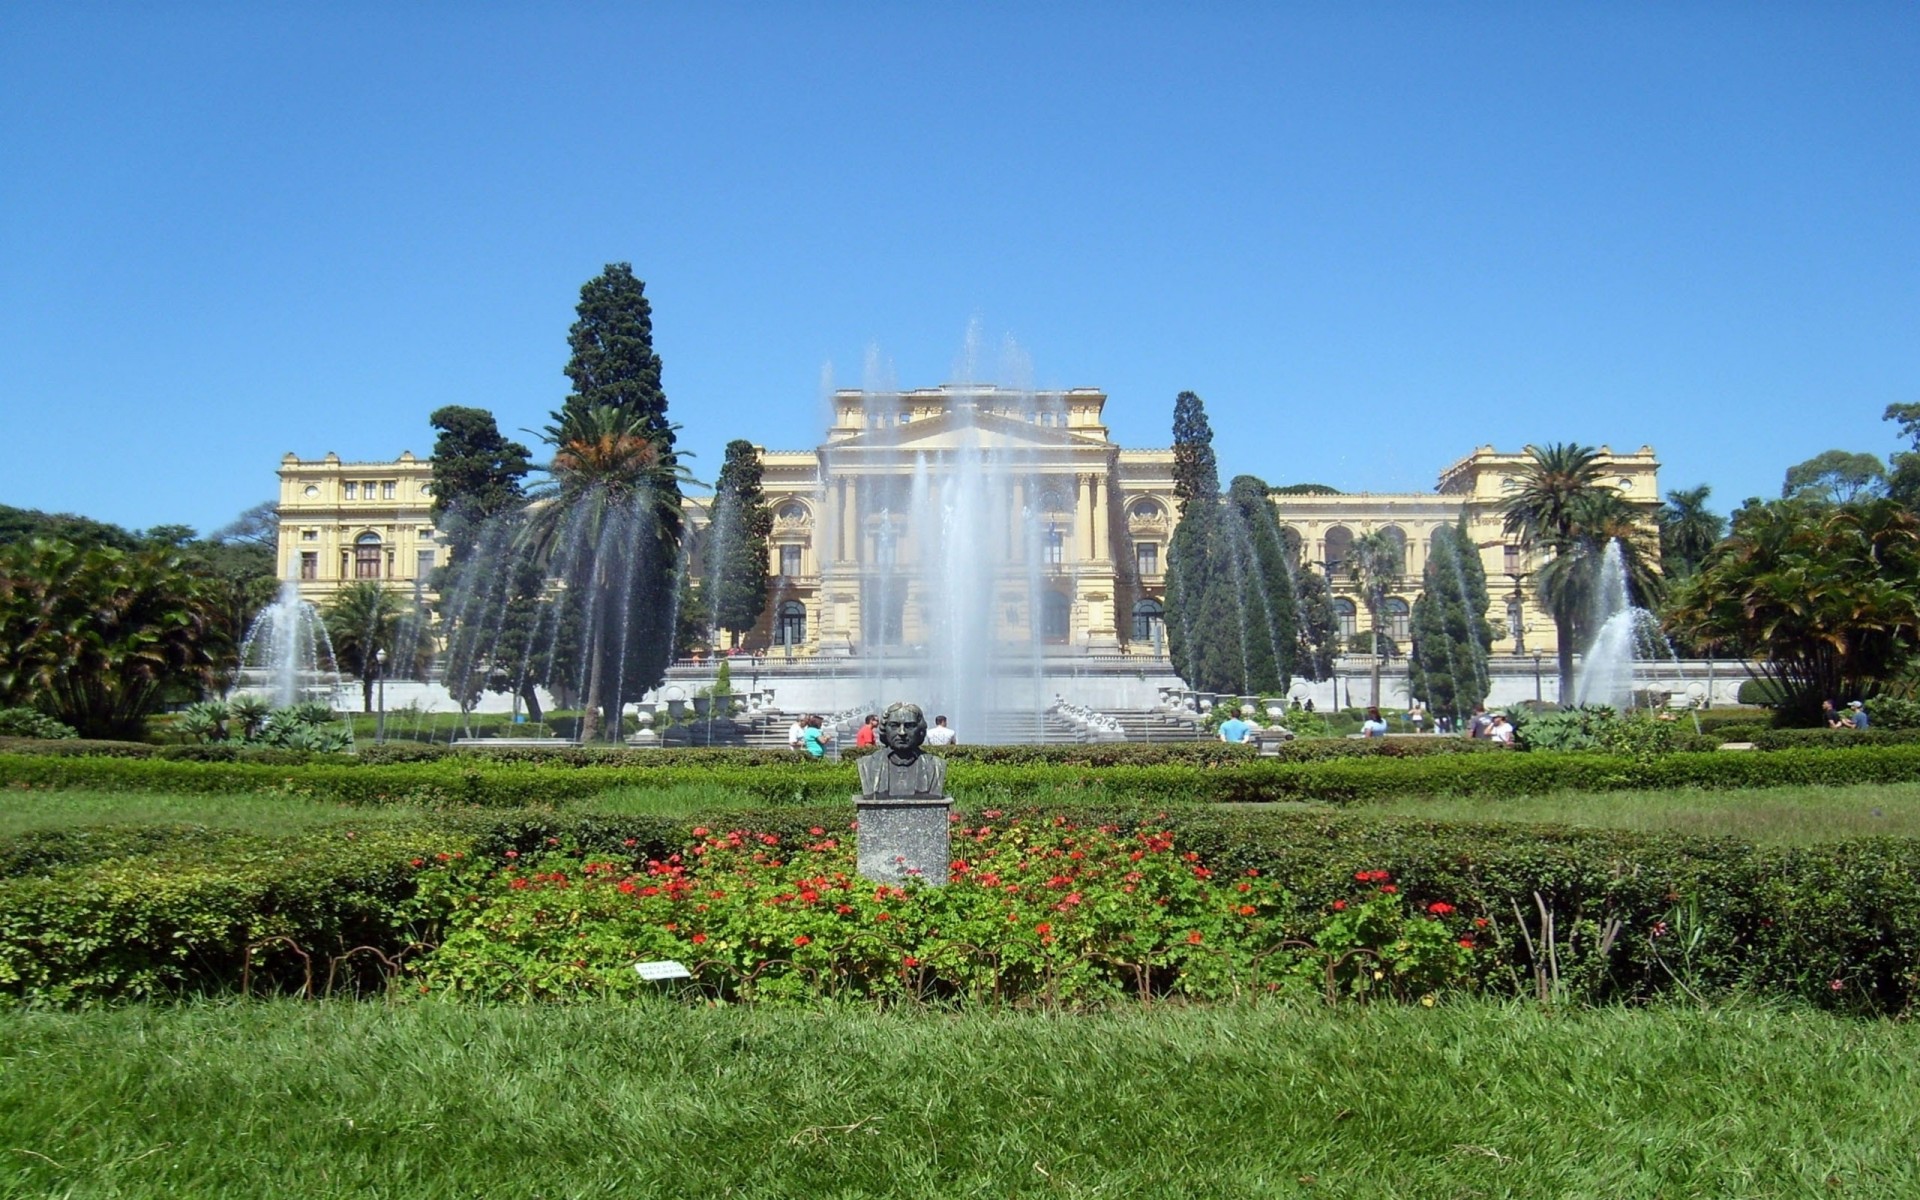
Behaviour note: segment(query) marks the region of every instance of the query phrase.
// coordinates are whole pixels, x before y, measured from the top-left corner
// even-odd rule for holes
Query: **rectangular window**
[[[317,580],[317,552],[309,551],[300,554],[299,578],[302,580]]]
[[[431,549],[417,550],[417,564],[415,578],[424,581],[435,568],[435,552]]]
[[[1043,547],[1043,563],[1054,566],[1063,565],[1065,535],[1057,529],[1051,529],[1046,532]]]
[[[344,498],[350,500],[357,499],[357,483],[353,481],[345,481],[342,486]]]
[[[301,541],[318,541],[318,531],[314,529],[305,529],[301,531]]]
[[[375,481],[368,480],[363,483],[363,495],[364,499],[371,500],[375,498]]]
[[[1158,558],[1158,547],[1156,543],[1137,543],[1136,547],[1137,563],[1137,573],[1142,576],[1151,576],[1159,573]]]
[[[383,481],[381,487],[381,494],[383,499],[392,499],[396,498],[397,492],[397,481]]]
[[[378,542],[355,546],[355,563],[354,574],[356,579],[377,579],[381,577],[381,547]]]
[[[802,547],[798,545],[781,545],[779,549],[780,575],[791,577],[799,576],[802,572]]]
[[[1522,573],[1521,560],[1521,548],[1514,544],[1506,544],[1503,549],[1504,557],[1503,572],[1514,576]]]

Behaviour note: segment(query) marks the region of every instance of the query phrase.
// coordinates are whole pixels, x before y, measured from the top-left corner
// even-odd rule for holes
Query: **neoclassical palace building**
[[[1164,572],[1175,513],[1171,449],[1126,449],[1113,443],[1103,419],[1107,396],[1095,388],[1029,394],[973,385],[896,392],[839,391],[824,442],[809,450],[763,450],[764,490],[775,517],[768,565],[774,581],[767,613],[747,644],[797,656],[856,656],[876,646],[922,643],[940,589],[953,590],[972,572],[1021,585],[980,591],[999,639],[1039,641],[1049,656],[1082,653],[1163,658]],[[1527,456],[1483,445],[1442,470],[1432,493],[1276,494],[1279,519],[1300,534],[1309,569],[1327,573],[1348,635],[1369,627],[1344,563],[1354,538],[1381,529],[1405,546],[1406,575],[1388,601],[1385,618],[1396,643],[1404,647],[1430,537],[1463,516],[1481,553],[1501,637],[1495,654],[1552,654],[1553,622],[1536,606],[1529,580],[1538,563],[1503,534],[1500,508]],[[285,456],[280,467],[280,568],[312,600],[362,578],[415,589],[437,562],[429,512],[431,463],[406,453],[391,462],[357,463]],[[1646,446],[1627,453],[1600,448],[1605,481],[1652,516],[1659,497],[1656,455]],[[696,544],[710,532],[707,500],[687,502]],[[925,534],[930,522],[944,526],[940,546]]]

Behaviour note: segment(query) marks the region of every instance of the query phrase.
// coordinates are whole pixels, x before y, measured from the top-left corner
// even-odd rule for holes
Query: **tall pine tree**
[[[432,518],[454,561],[468,557],[478,539],[480,526],[488,519],[516,508],[524,501],[523,480],[531,468],[530,451],[525,445],[502,436],[492,412],[478,408],[446,405],[430,414],[429,423],[437,432],[432,461]]]
[[[559,415],[562,421],[576,420],[591,409],[609,407],[642,419],[646,437],[670,453],[675,443],[674,427],[666,420],[667,401],[662,385],[662,362],[653,349],[651,311],[643,282],[634,276],[629,263],[612,263],[581,287],[576,320],[568,332],[570,356],[564,372],[574,385]]]
[[[748,440],[736,439],[727,444],[706,536],[704,582],[701,593],[713,626],[730,632],[732,645],[738,646],[740,634],[755,627],[764,612],[769,594],[769,539],[774,518],[762,491],[762,465],[757,448]]]
[[[1193,688],[1225,691],[1217,683],[1231,675],[1218,629],[1230,614],[1222,611],[1229,590],[1218,587],[1211,555],[1220,521],[1218,472],[1203,403],[1194,392],[1181,392],[1175,402],[1173,420],[1174,488],[1180,514],[1168,549],[1165,618],[1170,659],[1176,672]]]

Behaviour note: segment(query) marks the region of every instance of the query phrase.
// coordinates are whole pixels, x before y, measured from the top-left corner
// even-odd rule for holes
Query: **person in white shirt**
[[[790,749],[797,753],[803,753],[806,725],[804,717],[796,717],[788,731],[787,738]]]
[[[1514,729],[1503,712],[1494,715],[1487,734],[1488,738],[1498,745],[1510,747],[1514,741]]]
[[[957,744],[957,734],[947,723],[947,716],[936,716],[934,726],[927,731],[925,744],[936,746],[945,746]]]

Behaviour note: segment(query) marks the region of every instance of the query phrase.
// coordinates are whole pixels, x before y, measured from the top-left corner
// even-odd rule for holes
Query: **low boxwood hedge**
[[[1480,987],[1498,994],[1592,1001],[1740,992],[1793,997],[1863,1013],[1910,1011],[1920,980],[1920,840],[1874,839],[1791,849],[1760,848],[1741,841],[1609,830],[1375,819],[1351,813],[1314,814],[1098,804],[1033,810],[1027,819],[1130,828],[1141,822],[1176,831],[1180,845],[1217,873],[1259,871],[1284,885],[1307,928],[1356,891],[1354,873],[1384,871],[1416,909],[1440,900],[1485,923]],[[516,812],[454,817],[432,828],[318,831],[270,841],[247,835],[115,832],[117,854],[96,857],[103,844],[35,836],[36,852],[0,844],[0,861],[20,869],[0,881],[0,993],[31,1002],[64,1004],[238,990],[251,945],[251,988],[319,992],[332,969],[335,990],[380,986],[389,962],[426,952],[439,936],[437,905],[459,898],[418,892],[419,865],[439,855],[473,854],[488,862],[561,850],[619,862],[663,858],[686,846],[695,818],[582,817]],[[706,825],[771,833],[788,843],[847,826],[846,805],[717,814]],[[963,822],[1007,820],[1012,811],[974,809]],[[1554,954],[1542,943],[1543,911],[1553,918]]]
[[[1789,785],[1833,786],[1920,780],[1920,745],[1862,745],[1852,748],[1783,749],[1767,753],[1708,753],[1639,757],[1588,753],[1506,752],[1289,761],[1252,757],[1217,766],[1165,765],[1090,767],[953,762],[948,773],[949,789],[963,801],[1002,802],[1035,798],[1126,800],[1153,803],[1297,801],[1342,804],[1411,796],[1506,797],[1564,791],[1650,790],[1686,787],[1718,790]],[[550,804],[626,787],[718,786],[767,805],[840,801],[858,789],[853,762],[784,762],[759,766],[652,766],[637,768],[497,763],[465,758],[381,766],[322,763],[298,766],[0,754],[0,786],[205,794],[270,793],[356,804],[505,807]]]

